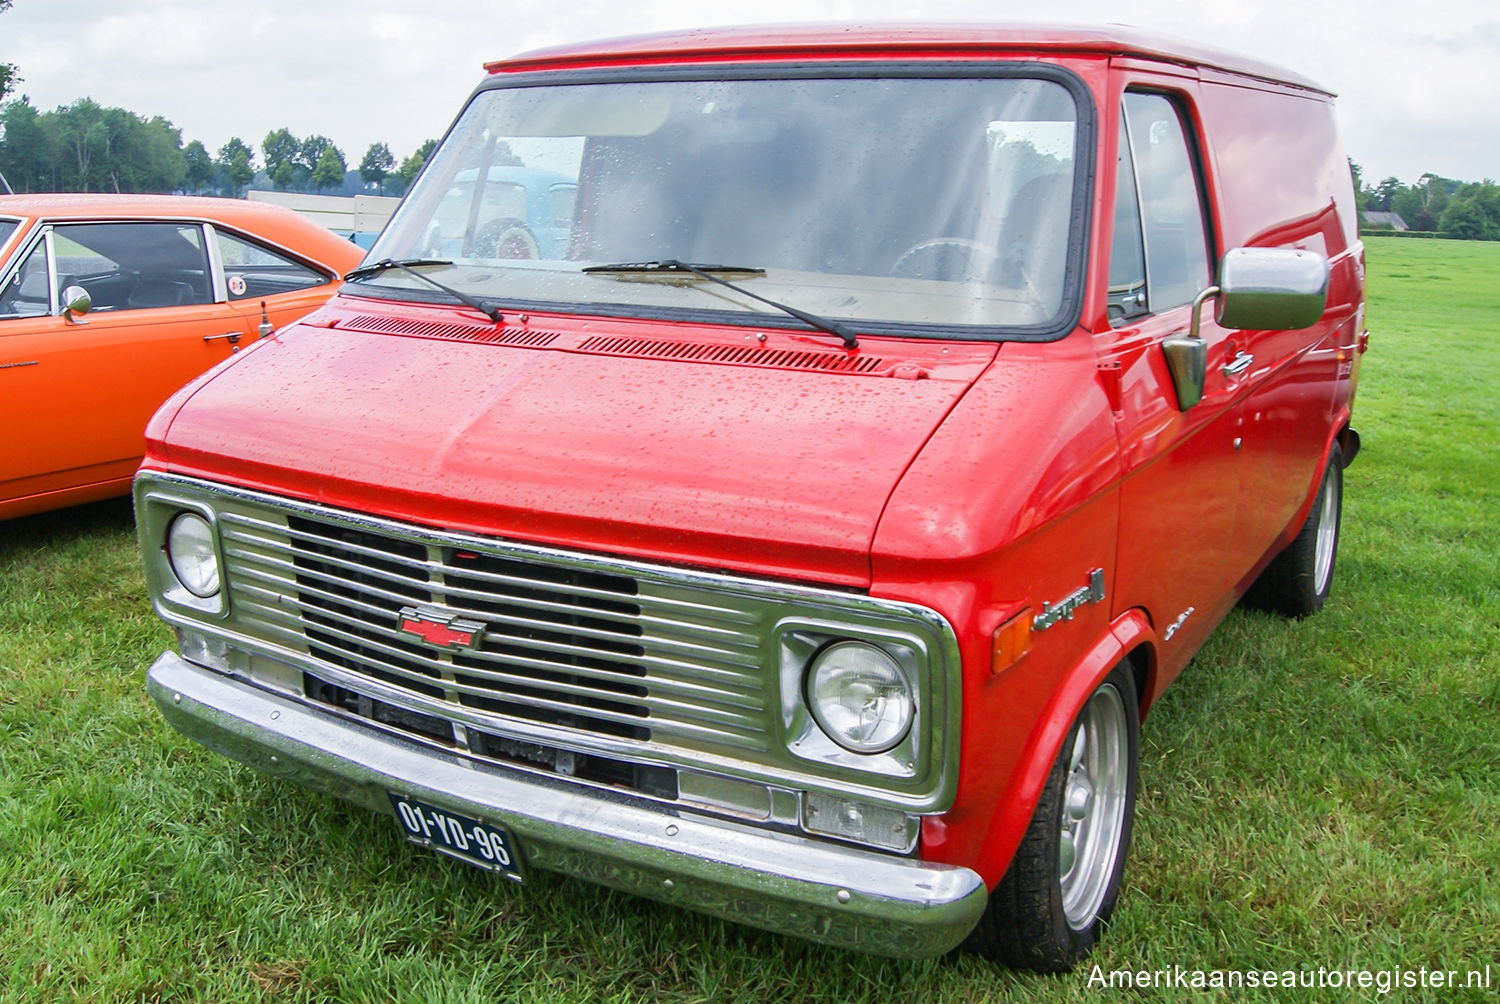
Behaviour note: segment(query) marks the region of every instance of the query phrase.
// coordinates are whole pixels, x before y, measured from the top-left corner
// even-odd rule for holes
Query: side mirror
[[[1308,327],[1317,322],[1325,311],[1330,270],[1325,257],[1314,252],[1291,249],[1259,248],[1237,248],[1226,253],[1220,261],[1219,284],[1203,290],[1193,302],[1189,333],[1164,339],[1163,348],[1181,412],[1188,410],[1201,400],[1205,386],[1207,349],[1200,330],[1201,307],[1208,298],[1216,298],[1215,320],[1225,328],[1264,330],[1294,330]]]
[[[77,285],[69,285],[62,291],[62,312],[66,320],[73,323],[83,323],[79,318],[90,310],[92,306],[91,296],[84,287]]]
[[[1330,269],[1325,258],[1318,253],[1288,249],[1238,248],[1226,253],[1221,261],[1215,316],[1218,323],[1226,328],[1264,330],[1292,330],[1306,328],[1316,323],[1325,311]]]

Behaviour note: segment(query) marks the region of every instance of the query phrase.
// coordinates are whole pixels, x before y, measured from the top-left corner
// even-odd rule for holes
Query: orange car
[[[282,208],[247,201],[188,197],[57,194],[0,197],[0,435],[0,520],[126,493],[144,449],[143,431],[148,418],[176,388],[256,339],[263,319],[278,328],[316,308],[335,291],[344,273],[356,265],[364,252],[339,236]]]

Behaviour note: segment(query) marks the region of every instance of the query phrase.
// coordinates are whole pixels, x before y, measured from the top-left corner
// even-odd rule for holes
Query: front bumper
[[[968,868],[929,863],[810,840],[620,799],[539,776],[489,769],[361,726],[203,668],[166,651],[147,672],[147,689],[173,727],[202,745],[265,772],[390,815],[390,791],[505,827],[517,838],[527,867],[563,873],[712,915],[832,945],[900,958],[928,958],[953,948],[971,930],[985,907],[988,892],[980,876]]]

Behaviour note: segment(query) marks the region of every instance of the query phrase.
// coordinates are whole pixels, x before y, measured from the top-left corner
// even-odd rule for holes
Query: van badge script
[[[1088,585],[1079,588],[1056,603],[1044,602],[1041,613],[1035,616],[1033,623],[1033,631],[1043,631],[1063,620],[1072,620],[1076,610],[1085,604],[1101,602],[1105,599],[1104,574],[1103,569],[1097,568],[1089,573]]]
[[[442,648],[456,649],[471,648],[479,643],[486,626],[480,622],[461,618],[456,614],[428,607],[409,606],[401,608],[398,618],[399,630],[417,637],[431,645]]]

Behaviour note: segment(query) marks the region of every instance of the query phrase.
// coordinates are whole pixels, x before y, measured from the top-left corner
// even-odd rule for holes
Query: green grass
[[[402,844],[391,821],[297,789],[207,753],[167,729],[142,691],[143,668],[171,641],[143,597],[128,506],[120,501],[0,524],[0,1000],[413,1001],[1084,1001],[1110,997],[1082,972],[1059,979],[1009,973],[968,957],[912,964],[852,955],[724,923],[542,873],[523,890]],[[1500,538],[1495,515],[1500,492],[1500,244],[1383,240],[1369,248],[1371,341],[1355,415],[1365,448],[1348,474],[1344,532],[1334,594],[1323,614],[1297,624],[1243,611],[1232,615],[1155,709],[1144,730],[1138,824],[1121,909],[1094,959],[1105,969],[1493,968],[1500,982]],[[1202,993],[1157,990],[1156,999],[1303,999],[1280,992]],[[1403,991],[1390,999],[1464,999],[1463,991]],[[1371,999],[1374,991],[1324,991],[1322,999]]]

